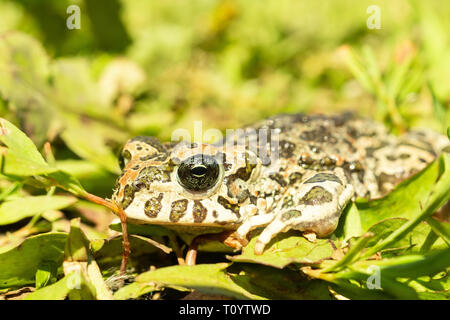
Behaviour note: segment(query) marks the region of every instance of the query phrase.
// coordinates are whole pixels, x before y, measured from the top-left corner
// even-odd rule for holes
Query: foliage
[[[450,5],[437,1],[410,1],[380,2],[382,29],[371,30],[366,27],[366,9],[373,1],[332,1],[325,4],[310,1],[204,0],[188,1],[78,0],[82,15],[82,29],[73,31],[65,28],[67,0],[23,1],[0,1],[0,169],[0,298],[7,298],[14,290],[31,287],[33,292],[22,297],[29,299],[98,299],[175,298],[194,290],[202,294],[244,299],[450,299],[450,228],[448,223],[432,218],[432,214],[450,199],[450,156],[446,152],[424,170],[401,184],[386,197],[368,202],[360,198],[346,207],[337,230],[330,238],[310,242],[295,231],[280,235],[269,244],[263,256],[253,255],[258,230],[241,253],[200,252],[197,266],[176,265],[175,254],[180,240],[173,232],[162,227],[129,225],[132,254],[126,280],[117,276],[122,252],[120,230],[112,214],[104,207],[85,201],[87,193],[109,198],[120,170],[116,158],[123,143],[133,135],[151,135],[167,141],[176,128],[185,128],[193,133],[193,121],[202,120],[204,130],[234,128],[280,112],[335,112],[351,109],[382,122],[396,134],[413,127],[425,126],[450,136],[450,49],[449,23]],[[377,289],[374,273],[379,275],[381,289]],[[117,288],[123,279],[126,286]]]

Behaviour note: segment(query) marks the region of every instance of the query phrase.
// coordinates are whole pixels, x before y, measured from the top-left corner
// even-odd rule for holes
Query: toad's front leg
[[[293,229],[303,231],[313,232],[320,237],[325,236],[331,233],[336,229],[342,209],[352,197],[354,193],[353,186],[346,183],[345,177],[339,172],[318,172],[305,181],[293,186],[286,191],[275,210],[275,215],[270,219],[262,219],[259,221],[255,218],[255,228],[267,222],[267,226],[260,235],[255,246],[255,254],[262,254],[266,245],[278,234]],[[241,237],[254,227],[250,221],[238,229],[238,233]]]

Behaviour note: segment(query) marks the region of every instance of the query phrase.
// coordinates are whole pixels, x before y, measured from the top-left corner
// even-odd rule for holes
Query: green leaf
[[[27,217],[30,217],[48,210],[57,210],[65,208],[75,203],[77,199],[73,197],[63,196],[29,196],[27,197],[17,198],[3,202],[0,206],[0,225],[10,224],[21,220]]]
[[[297,300],[329,300],[331,297],[326,282],[319,280],[312,280],[308,278],[303,274],[293,270],[286,268],[282,270],[270,267],[252,264],[235,264],[226,270],[232,272],[231,279],[238,285],[248,291],[259,296],[270,299]]]
[[[2,173],[7,175],[26,176],[45,174],[57,171],[57,169],[49,166],[37,149],[32,141],[21,131],[7,120],[0,118],[0,140],[7,148],[2,151]]]
[[[64,261],[81,261],[85,262],[88,261],[89,249],[89,242],[80,228],[80,218],[72,219],[70,225],[70,230],[66,244],[64,254]]]
[[[117,291],[114,294],[114,298],[118,300],[122,300],[135,299],[143,295],[154,291],[161,290],[160,286],[150,282],[151,283],[142,283],[134,282],[121,288]]]
[[[283,268],[291,263],[312,263],[331,256],[333,252],[333,248],[328,239],[317,239],[315,243],[309,241],[303,237],[299,236],[297,232],[292,231],[278,235],[267,245],[263,255],[254,255],[254,246],[257,240],[257,236],[253,237],[247,246],[243,248],[242,253],[238,255],[227,257],[234,262],[244,262],[257,263],[282,269]]]
[[[431,217],[427,219],[428,224],[430,225],[433,231],[443,239],[448,246],[450,246],[450,223],[446,222],[441,222]]]
[[[64,300],[68,295],[73,300],[95,300],[95,290],[86,280],[82,273],[75,272],[70,274],[69,274],[57,282],[51,285],[44,287],[33,292],[26,296],[24,300]]]
[[[80,218],[71,219],[71,226],[66,245],[64,255],[64,263],[63,265],[65,274],[69,274],[75,270],[82,275],[85,281],[91,288],[91,292],[94,297],[101,300],[109,300],[113,298],[111,293],[104,280],[100,270],[89,248],[90,244],[81,228]],[[69,294],[70,299],[78,299],[83,292],[72,291]]]
[[[429,224],[423,223],[413,228],[409,233],[389,245],[382,251],[383,257],[387,257],[385,253],[400,251],[400,253],[405,254],[418,253],[426,241],[431,229]],[[402,218],[392,218],[380,222],[371,227],[369,231],[375,235],[369,242],[366,247],[370,248],[370,247],[387,238],[395,231],[401,227],[407,220]],[[445,241],[436,239],[429,247],[428,251],[446,248]]]
[[[36,273],[36,277],[35,284],[36,289],[39,289],[55,282],[56,281],[57,271],[57,266],[54,261],[44,261],[39,264],[38,269]]]
[[[6,175],[19,176],[34,176],[25,181],[37,187],[46,188],[53,186],[61,187],[70,192],[78,196],[83,196],[86,192],[77,179],[69,174],[54,167],[49,166],[37,149],[32,141],[21,131],[7,120],[0,118],[0,141],[4,143],[9,149],[3,150],[2,164],[2,173]]]
[[[444,270],[450,266],[450,248],[439,250],[426,255],[411,255],[382,260],[375,264],[381,267],[381,275],[385,274],[391,277],[413,278],[417,278],[421,276],[433,275]],[[355,266],[357,269],[358,265]]]
[[[87,193],[83,187],[75,177],[70,174],[63,171],[57,171],[47,175],[46,179],[41,180],[44,185],[51,186],[56,186],[62,188],[67,191],[77,196],[83,196]]]
[[[93,254],[97,262],[102,269],[105,270],[112,268],[116,268],[120,265],[123,251],[122,242],[122,237],[120,236],[106,240],[97,240],[90,242],[94,252]],[[130,236],[129,239],[131,251],[129,265],[133,267],[138,267],[140,262],[144,261],[145,262],[151,260],[153,256],[157,259],[162,260],[160,253],[159,255],[160,250],[145,240]],[[172,261],[168,255],[169,263]]]
[[[373,236],[373,234],[371,233],[366,233],[361,237],[357,239],[356,240],[351,246],[350,250],[344,255],[344,257],[331,266],[329,267],[324,269],[323,272],[328,272],[337,270],[346,266],[350,264],[355,260],[356,260],[362,250],[370,240]]]
[[[341,241],[345,241],[353,237],[360,237],[363,233],[363,228],[362,228],[360,215],[357,207],[355,203],[351,201],[345,208],[340,218],[338,226],[333,234],[335,236]]]
[[[0,288],[6,288],[27,285],[35,283],[35,276],[39,266],[44,261],[53,261],[57,266],[61,266],[63,259],[63,255],[67,234],[54,232],[41,234],[29,237],[16,247],[4,253],[0,254]]]
[[[30,36],[24,33],[16,32],[3,33],[0,39],[0,73],[2,76],[0,79],[0,93],[8,100],[22,101],[26,100],[27,92],[31,90],[34,86],[41,87],[45,83],[49,73],[49,63],[48,58],[42,45]]]
[[[262,297],[253,294],[236,284],[225,270],[230,264],[224,263],[206,264],[191,266],[187,266],[183,265],[167,267],[143,273],[136,277],[135,282],[139,284],[150,283],[156,283],[162,285],[180,286],[185,288],[194,289],[206,294],[224,295],[239,299],[262,299]]]
[[[97,132],[92,132],[88,125],[81,125],[75,122],[74,122],[64,130],[61,136],[68,147],[80,157],[93,162],[115,174],[120,174],[117,157],[106,144],[104,137]]]

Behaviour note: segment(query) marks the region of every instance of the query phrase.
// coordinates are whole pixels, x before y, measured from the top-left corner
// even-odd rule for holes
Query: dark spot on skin
[[[279,173],[271,173],[270,175],[269,173],[269,178],[277,182],[280,186],[284,187],[288,184],[287,183]]]
[[[228,171],[232,166],[232,164],[228,163],[227,164],[226,158],[226,154],[222,152],[218,152],[215,156],[217,162],[223,165],[225,171]]]
[[[154,156],[153,160],[156,161],[165,161],[167,159],[168,155],[169,154],[163,153],[159,153],[161,154],[156,154],[158,155]]]
[[[322,187],[318,186],[314,186],[311,190],[306,193],[299,201],[299,205],[303,204],[304,205],[320,205],[324,203],[331,202],[333,197],[331,193],[326,190]]]
[[[137,170],[141,167],[138,165],[137,165],[133,167],[132,170]]]
[[[252,195],[250,195],[250,203],[254,205],[258,204],[257,203],[257,197]]]
[[[320,126],[319,128],[308,131],[303,131],[300,136],[300,138],[306,141],[314,141],[318,142],[334,144],[337,143],[337,140],[325,126]]]
[[[163,161],[167,159],[168,155],[169,154],[163,153],[157,153],[149,155],[139,157],[140,161],[146,161],[150,160],[159,161]]]
[[[309,155],[307,154],[302,154],[299,159],[298,162],[299,166],[300,165],[304,164],[309,165],[313,164],[315,160]]]
[[[363,166],[360,161],[357,160],[349,162],[345,161],[343,165],[344,170],[347,178],[350,182],[351,180],[352,173],[356,172],[359,180],[362,184],[364,180],[365,172]]]
[[[166,153],[166,150],[157,138],[149,136],[138,136],[131,139],[130,142],[137,141],[142,142],[146,144],[151,146],[157,150],[161,153]]]
[[[311,118],[307,115],[303,114],[296,114],[294,120],[296,122],[306,123],[310,122]]]
[[[392,155],[388,155],[387,157],[386,155],[386,159],[390,161],[395,161],[398,159],[396,157]]]
[[[237,197],[240,202],[244,201],[249,196],[249,192],[246,188],[246,183],[241,186],[236,184],[238,179],[239,179],[245,182],[249,180],[252,172],[256,166],[256,164],[250,162],[247,153],[246,156],[246,163],[245,167],[242,167],[237,170],[235,174],[228,176],[226,183],[229,197]],[[236,189],[238,189],[238,193],[236,193]]]
[[[142,150],[142,146],[141,145],[137,145],[136,148],[136,150],[141,151]]]
[[[315,153],[319,153],[321,152],[321,148],[317,146],[311,145],[310,148],[311,152]]]
[[[289,184],[291,185],[296,183],[297,182],[301,181],[302,175],[300,172],[294,172],[289,175]]]
[[[377,178],[379,188],[382,193],[386,193],[390,191],[392,187],[399,183],[402,179],[402,178],[395,175],[390,175],[383,173],[381,173]]]
[[[344,112],[344,113],[333,117],[332,120],[334,121],[334,125],[337,127],[343,126],[346,123],[350,120],[355,118],[355,114],[352,112]]]
[[[373,157],[373,156],[375,152],[376,151],[389,145],[386,141],[382,141],[378,146],[374,147],[370,147],[366,148],[366,157]]]
[[[212,216],[215,218],[219,217],[218,216],[217,211],[215,210],[212,211]]]
[[[319,160],[321,161],[319,162],[322,167],[329,168],[331,169],[335,167],[336,163],[336,160],[333,158],[329,157],[325,157]]]
[[[246,166],[242,168],[239,168],[235,174],[235,176],[236,176],[245,181],[248,181],[254,168],[256,167],[256,164],[250,162],[248,157],[246,154]]]
[[[144,206],[144,212],[148,217],[152,218],[156,218],[162,207],[161,200],[162,202],[163,197],[163,193],[160,193],[157,197],[149,198],[151,199],[147,200]]]
[[[171,222],[177,222],[184,216],[187,209],[188,201],[187,199],[183,199],[172,202],[171,206],[171,210],[169,218]]]
[[[225,209],[228,209],[232,211],[237,217],[238,218],[240,218],[239,208],[240,210],[240,208],[238,204],[233,204],[228,201],[228,200],[221,196],[219,196],[218,199],[218,203],[222,205]]]
[[[153,155],[145,155],[147,156],[142,156],[138,159],[141,161],[147,161],[153,158],[155,156]]]
[[[288,197],[284,197],[281,208],[286,208],[293,207],[294,205],[293,196],[291,195],[286,196]]]
[[[161,165],[159,166],[152,166],[143,168],[139,173],[138,177],[135,181],[135,186],[140,186],[141,189],[144,185],[146,188],[150,188],[151,183],[155,181],[164,183],[170,181],[170,174],[173,168],[168,165]]]
[[[342,141],[347,144],[352,152],[356,152],[358,150],[352,145],[354,144],[347,139],[343,139]]]
[[[279,143],[280,149],[280,156],[284,158],[289,158],[293,156],[293,153],[295,149],[295,144],[289,141],[283,140],[282,139]]]
[[[121,202],[122,208],[123,209],[125,210],[132,202],[134,200],[135,188],[133,188],[133,186],[129,184],[127,184],[124,188],[124,194],[123,198]]]
[[[430,146],[425,143],[421,146],[417,144],[410,142],[404,142],[400,143],[396,146],[406,146],[416,148],[425,151],[429,153],[434,157],[436,157],[436,153],[434,151]]]
[[[294,218],[299,217],[302,215],[301,211],[297,210],[290,210],[288,211],[283,213],[281,217],[281,221],[284,222]]]
[[[338,183],[342,185],[342,182],[336,175],[328,173],[319,173],[308,179],[305,183],[315,183],[329,181],[333,181]]]
[[[303,168],[308,169],[313,169],[314,171],[314,166],[317,165],[317,161],[314,159],[308,154],[302,154],[299,158],[297,164]]]
[[[359,136],[359,134],[356,128],[352,127],[348,127],[347,130],[347,134],[354,139],[357,139]]]
[[[193,210],[193,214],[194,222],[196,223],[200,223],[204,221],[207,215],[207,209],[203,206],[201,202],[197,200],[194,201]]]
[[[356,160],[354,161],[348,162],[344,162],[343,168],[353,172],[363,171],[364,170],[362,165],[360,161]]]
[[[239,203],[241,203],[245,201],[250,195],[249,191],[246,189],[242,191],[237,195],[237,199]]]

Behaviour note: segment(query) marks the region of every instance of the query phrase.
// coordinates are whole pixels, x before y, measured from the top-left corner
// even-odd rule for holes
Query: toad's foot
[[[345,178],[329,172],[321,172],[316,174],[304,182],[286,192],[279,206],[276,210],[277,214],[271,217],[266,215],[252,217],[238,229],[237,234],[241,237],[250,230],[258,226],[267,225],[267,226],[260,235],[255,245],[255,254],[262,254],[266,245],[278,234],[293,229],[302,231],[313,232],[320,237],[325,236],[333,232],[337,226],[342,209],[352,197],[354,193],[354,188],[349,184],[345,184]]]

